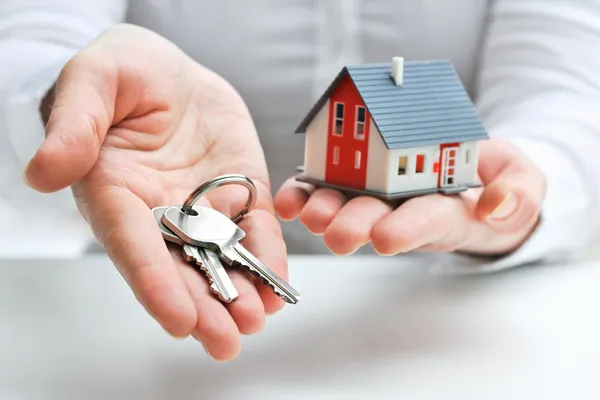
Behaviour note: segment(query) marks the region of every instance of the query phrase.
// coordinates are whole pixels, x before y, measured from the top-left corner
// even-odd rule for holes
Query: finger
[[[502,170],[516,158],[522,158],[524,155],[517,147],[505,139],[499,138],[493,138],[495,139],[483,141],[479,145],[479,154],[478,173],[483,182],[490,182],[502,172]]]
[[[264,327],[265,319],[265,310],[261,299],[258,293],[253,277],[249,276],[242,271],[232,268],[227,267],[227,273],[238,293],[238,299],[232,303],[224,304],[237,326],[238,331],[243,334],[252,334],[260,331]],[[201,197],[195,205],[200,206],[213,207],[218,205],[214,196],[211,202],[207,197]],[[221,212],[231,212],[229,205],[221,201],[220,206],[226,208]],[[210,292],[208,284],[205,279],[205,289]],[[180,248],[177,254],[181,254]]]
[[[174,255],[182,253],[180,249],[174,249],[173,253],[181,278],[185,284],[189,293],[195,304],[197,312],[197,322],[193,334],[194,338],[202,343],[208,354],[214,359],[220,361],[230,361],[239,355],[241,348],[241,342],[238,327],[226,308],[210,291],[207,280],[203,277],[179,256]]]
[[[482,177],[485,187],[477,206],[476,215],[479,220],[484,221],[496,231],[509,233],[517,231],[535,223],[539,215],[539,211],[545,194],[545,179],[542,172],[523,154],[515,147],[507,143],[502,142],[491,149],[486,151],[494,161],[484,162]]]
[[[146,309],[163,327],[167,332],[177,337],[185,337],[191,334],[196,326],[197,318],[195,305],[179,275],[178,271],[161,235],[151,211],[144,202],[128,190],[116,187],[106,187],[101,191],[89,191],[78,197],[88,199],[89,204],[81,204],[81,210],[92,227],[97,238],[104,246],[112,261],[131,288],[139,301]],[[76,190],[86,191],[86,186],[77,186]]]
[[[246,236],[243,242],[244,246],[263,263],[277,274],[284,280],[288,281],[286,247],[283,238],[280,225],[275,217],[267,211],[255,209],[246,216],[240,223],[241,228],[246,232]],[[267,314],[272,314],[281,309],[284,305],[284,301],[272,292],[270,288],[257,280],[257,288],[264,305],[264,309]]]
[[[46,139],[31,160],[25,172],[25,179],[28,185],[41,192],[53,192],[71,185],[84,177],[96,162],[101,145],[112,122],[118,81],[116,69],[102,58],[84,50],[67,63],[60,75],[55,88],[54,100],[46,128]]]
[[[367,197],[358,197],[349,201],[337,214],[326,230],[324,236],[325,243],[334,254],[343,255],[353,253],[360,247],[369,242],[372,229],[381,219],[390,214],[392,207],[388,204],[378,199]]]
[[[298,216],[314,191],[315,190],[313,186],[302,182],[298,182],[295,178],[289,178],[282,186],[275,197],[274,202],[275,209],[279,217],[283,220],[290,221],[298,217]]]
[[[323,234],[333,219],[343,206],[346,201],[345,195],[337,190],[326,188],[319,188],[312,194],[300,213],[299,218],[300,222],[305,225],[308,230],[315,234]]]
[[[451,251],[461,246],[466,238],[466,232],[469,223],[468,210],[460,199],[456,196],[430,195],[411,199],[406,202],[375,225],[371,234],[371,240],[375,251],[383,255],[391,255],[410,251],[438,241],[443,238],[447,239],[446,244]],[[471,220],[475,219],[471,216]]]
[[[228,273],[238,293],[238,300],[226,305],[240,332],[247,335],[256,333],[263,329],[265,322],[265,310],[254,279],[242,271],[232,269],[228,269]]]
[[[442,251],[447,252],[458,251],[483,255],[501,256],[512,252],[526,240],[535,224],[535,220],[530,225],[517,227],[514,231],[499,232],[491,227],[489,223],[480,221],[476,216],[478,201],[481,194],[471,190],[458,197],[460,201],[455,202],[454,207],[445,211],[440,209],[436,218],[440,219],[444,217],[443,213],[451,216],[451,224],[448,228],[445,235],[421,246],[416,250],[427,251]]]

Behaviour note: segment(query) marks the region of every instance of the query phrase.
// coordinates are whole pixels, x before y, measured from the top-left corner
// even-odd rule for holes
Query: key
[[[194,207],[195,215],[184,213],[180,207],[170,207],[165,211],[161,221],[179,237],[187,243],[213,250],[218,253],[222,260],[232,266],[238,264],[258,277],[280,297],[289,303],[296,304],[301,296],[297,291],[253,255],[239,243],[245,236],[245,232],[222,213],[207,207]]]
[[[199,248],[188,244],[182,240],[164,225],[161,219],[165,210],[170,206],[164,206],[151,209],[161,231],[162,235],[165,240],[182,246],[183,256],[186,261],[195,264],[206,276],[209,282],[211,291],[222,301],[226,303],[230,303],[237,299],[238,293],[235,287],[217,254],[212,250],[203,248]]]
[[[227,273],[218,256],[215,252],[209,249],[197,248],[186,243],[177,236],[162,223],[161,219],[164,212],[170,206],[164,206],[151,209],[161,231],[162,235],[165,240],[182,246],[184,259],[189,262],[197,265],[205,274],[209,282],[211,291],[218,296],[221,301],[229,303],[237,299],[238,293]]]
[[[159,206],[161,207],[156,207],[151,210],[156,220],[161,233],[164,240],[178,245],[183,247],[186,243],[165,226],[161,220],[164,213],[170,206]],[[186,252],[184,248],[184,253]]]

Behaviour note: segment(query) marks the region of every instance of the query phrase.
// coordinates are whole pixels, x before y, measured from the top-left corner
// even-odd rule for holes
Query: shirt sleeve
[[[0,202],[2,206],[1,227],[13,225],[10,230],[0,230],[0,241],[16,245],[0,248],[1,254],[19,255],[18,244],[38,239],[47,241],[55,237],[58,229],[64,235],[61,241],[56,240],[53,244],[59,247],[64,243],[64,252],[53,246],[52,254],[67,255],[78,252],[88,244],[92,237],[78,212],[69,189],[52,194],[40,194],[27,187],[22,178],[26,165],[44,139],[44,128],[39,111],[41,100],[55,81],[66,62],[80,49],[85,46],[106,29],[124,18],[127,6],[126,0],[85,1],[73,0],[39,0],[35,1],[3,0],[0,4]],[[31,226],[28,230],[13,229],[15,224]]]
[[[490,136],[507,138],[524,151],[547,176],[547,191],[539,224],[528,241],[512,254],[498,259],[491,259],[454,255],[454,260],[441,262],[447,270],[467,273],[499,270],[533,262],[574,257],[581,254],[584,249],[598,244],[600,223],[600,201],[598,195],[600,185],[600,52],[600,2],[592,0],[499,0],[494,2],[490,12],[489,28],[483,46],[476,103]]]

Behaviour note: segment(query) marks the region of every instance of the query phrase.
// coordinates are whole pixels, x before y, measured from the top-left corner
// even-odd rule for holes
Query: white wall
[[[387,150],[376,128],[371,126],[371,140],[369,148],[369,155],[367,179],[367,189],[391,193],[405,191],[426,189],[438,187],[438,173],[433,172],[433,164],[439,161],[439,145],[433,145],[416,148]],[[478,142],[467,142],[460,145],[457,152],[455,175],[455,184],[470,184],[477,181]],[[397,174],[399,160],[400,156],[407,156],[407,172],[404,176]],[[415,173],[416,159],[417,154],[425,154],[423,173]],[[469,162],[466,164],[466,154],[469,150]]]
[[[368,153],[366,183],[366,188],[373,191],[386,192],[388,187],[388,181],[390,173],[388,166],[389,152],[386,147],[377,128],[370,118]]]
[[[439,153],[435,154],[439,149],[439,145],[434,145],[417,148],[399,149],[390,150],[387,162],[387,167],[390,172],[388,180],[388,191],[392,193],[396,192],[414,190],[427,189],[437,187],[438,178],[438,174],[433,172],[433,163],[439,160]],[[407,171],[405,175],[397,175],[399,156],[407,156]],[[419,154],[425,154],[423,173],[415,173],[416,161],[416,156]]]
[[[466,142],[461,144],[458,150],[457,159],[459,168],[455,171],[455,179],[457,184],[469,184],[477,182],[478,152],[478,144],[477,140],[472,142]],[[466,152],[469,151],[469,161],[467,165],[466,161]]]
[[[326,164],[329,111],[329,99],[323,106],[307,128],[305,143],[305,175],[310,178],[322,181],[325,181],[325,174]]]

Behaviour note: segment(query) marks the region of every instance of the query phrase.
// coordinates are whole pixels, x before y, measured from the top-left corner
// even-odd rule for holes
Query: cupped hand
[[[469,190],[458,195],[429,195],[410,199],[397,206],[371,197],[361,196],[348,200],[341,192],[324,188],[317,189],[291,179],[284,184],[275,198],[275,209],[282,219],[291,220],[297,217],[311,232],[324,236],[325,243],[334,254],[343,255],[352,253],[370,241],[376,253],[390,255],[416,250],[450,252],[457,251],[477,254],[498,256],[507,254],[517,249],[530,235],[539,220],[541,204],[545,194],[545,176],[524,154],[508,141],[500,139],[490,139],[480,143],[479,175],[484,187]]]
[[[166,247],[151,211],[153,206],[181,204],[193,189],[208,179],[227,173],[241,173],[253,179],[258,189],[258,203],[240,225],[247,233],[244,245],[268,266],[287,280],[286,250],[279,224],[275,216],[265,161],[256,131],[246,106],[234,89],[223,79],[195,62],[169,41],[145,29],[129,25],[112,27],[67,63],[47,101],[50,105],[45,140],[29,164],[25,174],[27,183],[40,192],[50,192],[71,186],[80,210],[108,254],[143,306],[171,335],[182,338],[191,335],[201,342],[212,357],[219,360],[231,360],[240,352],[240,334],[252,334],[262,329],[266,314],[275,313],[284,303],[266,288],[241,272],[231,271],[232,279],[239,293],[237,301],[225,306],[210,293],[206,279],[183,261],[180,249]],[[246,188],[228,186],[209,193],[204,202],[229,216],[243,208],[247,196]]]

